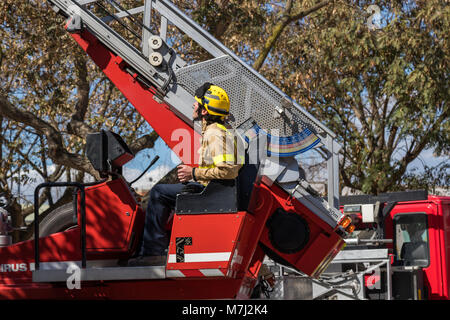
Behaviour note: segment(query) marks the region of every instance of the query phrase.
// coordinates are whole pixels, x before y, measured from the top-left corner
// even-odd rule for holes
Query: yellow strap
[[[233,154],[223,154],[221,155],[220,155],[213,157],[213,160],[214,164],[203,166],[199,166],[200,169],[205,169],[212,168],[216,167],[217,164],[225,162],[226,163],[233,163],[234,165],[235,159],[235,158]],[[243,156],[239,156],[239,159],[241,161],[236,164],[243,164],[245,160],[245,157]]]
[[[213,157],[213,163],[217,165],[218,163],[225,162],[230,162],[234,163],[235,162],[235,158],[234,154],[224,154],[220,155]],[[245,157],[243,156],[239,156],[239,160],[241,160],[236,164],[243,164],[245,160]]]
[[[213,157],[213,161],[215,165],[222,162],[234,162],[235,160],[234,154],[223,154]]]

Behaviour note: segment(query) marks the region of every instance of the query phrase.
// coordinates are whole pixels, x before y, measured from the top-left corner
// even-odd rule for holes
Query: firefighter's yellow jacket
[[[233,179],[238,176],[238,172],[243,163],[243,157],[238,155],[235,136],[232,134],[231,130],[224,125],[217,123],[209,123],[203,122],[202,129],[202,142],[199,151],[199,166],[194,171],[194,180],[206,186],[212,179]]]

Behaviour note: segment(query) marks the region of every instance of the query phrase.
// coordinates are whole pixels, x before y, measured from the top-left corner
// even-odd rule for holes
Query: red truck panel
[[[450,198],[447,197],[447,199],[437,199],[434,201],[439,201],[440,205],[438,207],[438,215],[442,216],[442,220],[443,234],[441,238],[442,244],[441,243],[442,251],[442,261],[441,259],[442,267],[442,277],[443,293],[447,300],[450,296],[449,287],[450,289]]]
[[[93,252],[97,253],[101,252],[110,253],[125,253],[130,251],[129,247],[133,236],[139,236],[142,231],[144,216],[144,212],[136,202],[124,180],[120,179],[108,181],[85,189],[86,197],[86,245],[87,253]],[[79,215],[79,225],[81,224]]]
[[[318,277],[321,272],[325,270],[326,266],[340,250],[344,244],[343,239],[326,223],[298,201],[298,200],[290,198],[286,191],[274,184],[269,189],[266,185],[261,184],[263,190],[267,193],[272,194],[273,200],[269,203],[264,203],[263,210],[272,213],[280,207],[287,212],[291,212],[296,214],[303,218],[307,223],[309,228],[309,239],[304,248],[297,252],[288,254],[278,251],[272,244],[269,238],[269,229],[265,227],[261,236],[260,241],[277,255],[294,267],[311,276]],[[260,195],[257,199],[265,199],[265,195]]]
[[[237,213],[201,214],[181,215],[175,215],[174,220],[170,243],[167,267],[167,275],[173,277],[180,277],[231,276],[236,276],[231,274],[231,265],[237,262],[237,254],[236,247],[245,217],[247,212],[239,212]]]

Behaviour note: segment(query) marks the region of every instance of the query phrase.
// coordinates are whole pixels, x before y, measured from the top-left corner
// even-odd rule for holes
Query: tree
[[[344,147],[341,165],[341,175],[344,185],[370,193],[385,192],[399,187],[410,163],[427,148],[433,148],[437,155],[449,154],[449,108],[447,102],[449,97],[448,76],[448,43],[445,39],[449,25],[448,7],[439,1],[390,1],[377,3],[383,13],[380,29],[368,30],[364,8],[347,8],[337,7],[327,14],[338,19],[319,17],[310,23],[320,29],[305,33],[298,41],[309,46],[303,48],[305,63],[301,64],[303,88],[298,87],[298,98],[321,118],[327,121],[340,138]]]
[[[403,182],[409,164],[426,149],[433,149],[437,156],[449,155],[449,117],[448,54],[449,7],[440,1],[334,1],[313,12],[305,18],[290,21],[290,1],[286,1],[277,17],[267,29],[273,31],[261,39],[266,39],[264,46],[254,47],[258,53],[254,66],[263,74],[336,132],[343,147],[340,168],[342,185],[373,194],[407,187]],[[297,10],[306,12],[322,2],[301,1]],[[380,11],[378,16],[367,10],[374,3]],[[259,63],[261,55],[266,57],[263,64]],[[284,26],[283,32],[279,31],[279,25]],[[373,17],[380,21],[374,23]]]
[[[404,176],[403,180],[403,184],[409,189],[425,189],[433,194],[440,195],[444,195],[448,194],[450,187],[450,175],[447,173],[450,169],[450,163],[444,162],[437,165],[438,166],[431,167],[425,164],[424,166],[424,170],[420,172],[415,172],[417,169],[412,170]]]
[[[8,1],[0,2],[0,92],[1,146],[2,154],[0,172],[1,189],[12,197],[11,182],[25,184],[27,180],[27,173],[31,170],[38,172],[44,180],[55,181],[65,174],[66,179],[72,180],[70,171],[78,172],[74,180],[83,181],[85,175],[98,176],[85,155],[84,147],[86,135],[104,128],[112,129],[116,132],[123,135],[134,153],[153,147],[158,135],[151,131],[149,127],[135,110],[114,86],[89,59],[84,51],[79,48],[62,27],[63,19],[53,11],[45,1]],[[52,199],[50,192],[44,192],[40,198],[40,205],[47,201],[55,206],[68,199],[67,195],[59,199]],[[21,213],[13,211],[13,218],[19,225],[23,216],[32,212],[32,208]],[[49,166],[55,169],[49,173]]]

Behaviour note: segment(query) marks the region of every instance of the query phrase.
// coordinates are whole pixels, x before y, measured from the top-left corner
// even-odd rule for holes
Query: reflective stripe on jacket
[[[202,130],[202,144],[199,150],[199,167],[195,169],[195,179],[200,183],[206,186],[210,180],[217,179],[235,179],[244,161],[243,157],[238,156],[236,143],[234,135],[223,125],[218,123],[203,123]]]

